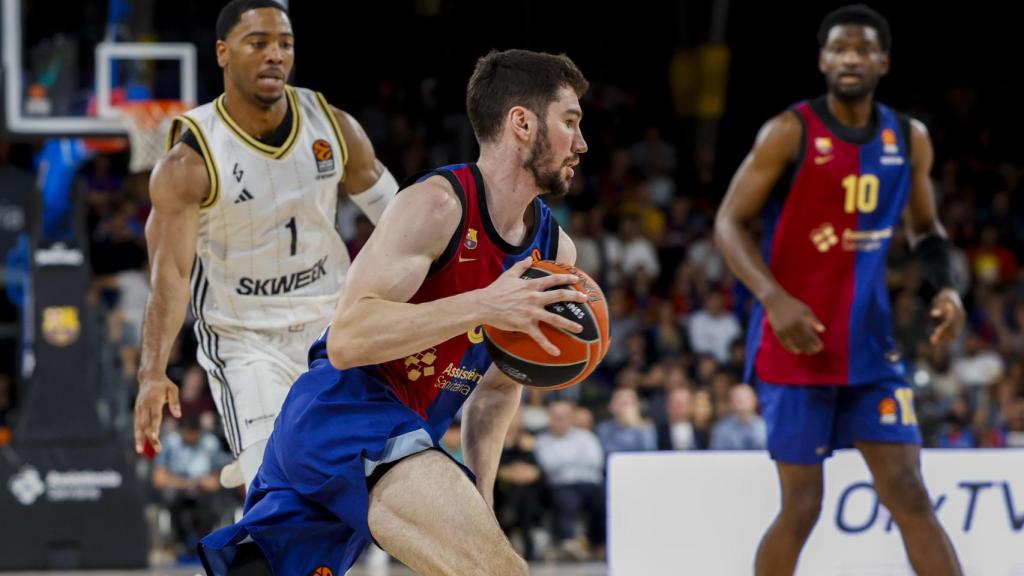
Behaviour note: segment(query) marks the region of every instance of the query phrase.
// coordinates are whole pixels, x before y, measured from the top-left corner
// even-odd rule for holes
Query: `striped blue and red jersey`
[[[513,264],[529,256],[537,260],[556,260],[560,227],[550,210],[540,198],[535,198],[527,210],[529,230],[519,246],[510,245],[496,231],[489,214],[482,176],[476,164],[459,164],[439,168],[421,177],[419,182],[436,174],[446,178],[460,199],[463,212],[460,224],[443,253],[432,265],[425,280],[409,302],[424,303],[486,287]],[[482,325],[413,355],[374,366],[356,368],[385,383],[398,399],[425,419],[435,437],[440,437],[491,364],[491,358],[483,342]],[[311,360],[327,353],[319,340],[310,351]],[[403,330],[402,325],[382,326],[381,330]],[[399,193],[416,193],[412,190]]]
[[[788,293],[808,305],[825,326],[822,351],[814,355],[795,355],[785,350],[774,333],[760,304],[753,311],[748,339],[748,366],[761,381],[779,384],[814,385],[858,385],[904,375],[892,335],[890,305],[886,282],[886,262],[889,245],[907,202],[911,186],[910,127],[909,118],[881,104],[875,104],[868,127],[856,130],[841,124],[830,114],[824,97],[795,105],[791,110],[798,116],[804,129],[800,153],[793,166],[791,183],[775,192],[764,207],[764,257],[774,277]]]

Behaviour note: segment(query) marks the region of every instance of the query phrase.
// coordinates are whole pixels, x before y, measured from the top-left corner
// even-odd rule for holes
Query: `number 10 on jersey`
[[[844,209],[846,213],[871,213],[877,208],[879,188],[878,176],[871,174],[860,175],[852,174],[842,179],[842,185],[845,191]]]

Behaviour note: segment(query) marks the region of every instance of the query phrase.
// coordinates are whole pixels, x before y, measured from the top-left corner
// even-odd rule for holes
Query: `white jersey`
[[[322,94],[288,86],[285,93],[292,116],[292,130],[281,147],[270,146],[247,135],[228,115],[222,96],[175,119],[169,142],[174,143],[184,128],[195,135],[205,161],[212,189],[200,209],[196,257],[191,274],[192,310],[200,323],[213,327],[277,330],[313,322],[325,325],[332,316],[344,276],[351,261],[335,226],[339,185],[347,158],[347,149],[339,127]]]

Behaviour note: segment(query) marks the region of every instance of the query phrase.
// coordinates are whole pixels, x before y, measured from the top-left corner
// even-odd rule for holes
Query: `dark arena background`
[[[492,49],[522,48],[570,55],[590,81],[581,129],[589,145],[566,197],[547,202],[578,247],[578,265],[602,285],[610,307],[612,346],[601,367],[578,387],[547,393],[526,389],[498,474],[495,514],[535,575],[751,575],[758,541],[779,508],[779,482],[767,452],[756,386],[744,381],[745,337],[753,299],[730,272],[712,239],[715,215],[731,179],[765,121],[794,103],[824,94],[816,34],[823,16],[843,3],[730,2],[726,0],[594,3],[547,1],[382,0],[375,2],[287,1],[296,40],[292,84],[316,90],[360,121],[381,160],[400,181],[427,168],[477,159],[478,149],[465,113],[466,84],[477,59]],[[197,574],[196,540],[240,516],[244,493],[203,482],[232,459],[205,372],[197,363],[191,313],[172,349],[167,374],[179,387],[186,419],[198,421],[201,449],[149,460],[133,451],[132,421],[149,276],[144,228],[149,211],[148,173],[164,148],[169,115],[213,100],[224,88],[214,51],[215,22],[224,0],[0,0],[0,46],[3,52],[0,121],[0,302],[0,570],[16,574]],[[966,328],[949,347],[929,345],[928,302],[920,296],[924,273],[897,227],[887,261],[893,332],[923,438],[922,472],[937,515],[969,576],[1024,575],[1024,130],[1017,86],[1020,24],[998,3],[874,3],[892,26],[891,70],[878,86],[877,99],[924,122],[936,150],[931,180],[951,247],[953,278],[967,312]],[[800,575],[912,575],[898,532],[857,452],[843,450],[827,462],[821,515],[796,569]],[[567,404],[570,426],[600,446],[598,457],[543,453]],[[374,228],[347,200],[338,207],[337,226],[351,255],[357,254]],[[370,548],[351,574],[412,574],[382,551]],[[462,459],[458,420],[443,442],[454,458]],[[161,434],[185,446],[177,418],[165,417]],[[560,483],[570,469],[586,480],[570,486]]]

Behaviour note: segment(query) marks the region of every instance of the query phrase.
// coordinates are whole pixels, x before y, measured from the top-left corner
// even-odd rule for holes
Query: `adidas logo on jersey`
[[[254,198],[254,197],[247,189],[243,188],[242,192],[239,195],[234,202],[236,204],[240,203],[245,202]]]

